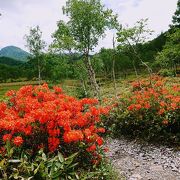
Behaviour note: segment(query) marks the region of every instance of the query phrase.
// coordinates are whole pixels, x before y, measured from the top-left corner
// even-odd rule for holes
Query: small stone
[[[132,176],[128,179],[131,180],[141,180],[142,178],[140,174],[135,174],[131,175]]]
[[[170,166],[172,167],[172,171],[178,172],[179,171],[177,167],[174,165]]]
[[[136,162],[134,163],[135,167],[140,167],[140,163]]]
[[[153,171],[163,171],[163,167],[160,165],[153,165],[149,168]]]

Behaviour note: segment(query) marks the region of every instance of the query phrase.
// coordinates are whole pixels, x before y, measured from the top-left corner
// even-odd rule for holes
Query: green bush
[[[179,85],[175,85],[171,87],[167,87],[165,84],[165,79],[158,77],[154,77],[151,82],[143,80],[140,82],[133,82],[132,91],[126,96],[120,98],[117,106],[113,108],[110,116],[111,120],[106,119],[105,122],[106,126],[116,135],[125,134],[132,137],[141,137],[147,140],[161,140],[165,142],[180,143],[180,131],[179,133],[180,125],[180,97],[179,95],[180,89]]]
[[[161,69],[158,74],[164,77],[173,77],[175,75],[174,71],[167,69]]]
[[[56,155],[52,154],[48,154],[44,153],[42,149],[32,158],[27,153],[23,152],[21,155],[20,159],[12,159],[14,151],[13,147],[11,150],[10,148],[8,152],[2,159],[2,155],[0,158],[0,171],[1,173],[0,178],[7,179],[19,179],[50,180],[59,180],[60,177],[63,180],[88,180],[92,179],[96,180],[100,179],[113,180],[118,180],[118,175],[113,169],[111,165],[104,156],[102,160],[98,166],[94,165],[91,169],[86,170],[79,166],[78,159],[77,157],[81,154],[75,153],[68,157],[64,157],[59,151]]]

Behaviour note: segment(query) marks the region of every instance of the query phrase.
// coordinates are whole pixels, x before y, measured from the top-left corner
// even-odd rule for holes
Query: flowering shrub
[[[116,121],[114,122],[115,126],[115,131],[132,135],[139,135],[145,138],[150,139],[154,138],[155,139],[165,139],[165,137],[170,140],[178,142],[180,136],[179,132],[180,126],[180,98],[179,94],[180,90],[180,86],[176,84],[168,87],[166,84],[166,80],[155,75],[152,79],[151,83],[146,79],[144,79],[139,82],[132,82],[132,90],[128,96],[120,98],[118,105],[114,110],[113,117]]]
[[[108,114],[109,108],[107,107],[102,107],[98,106],[98,100],[94,99],[85,99],[79,100],[73,97],[68,96],[62,92],[62,89],[58,87],[54,87],[52,91],[49,89],[47,84],[40,86],[25,86],[16,91],[10,91],[5,94],[10,98],[7,102],[0,102],[0,129],[1,153],[5,154],[7,150],[4,148],[7,142],[16,149],[16,158],[23,151],[28,152],[32,156],[37,153],[41,149],[43,149],[45,153],[55,153],[59,150],[65,157],[77,152],[81,152],[81,156],[85,155],[89,157],[83,158],[96,163],[100,161],[101,157],[99,153],[103,144],[103,140],[100,134],[105,132],[104,128],[100,126],[100,116]]]

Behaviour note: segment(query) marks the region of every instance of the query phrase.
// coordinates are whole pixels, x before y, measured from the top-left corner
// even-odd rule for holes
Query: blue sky
[[[14,45],[26,50],[25,45],[24,35],[28,33],[31,26],[39,25],[43,33],[43,37],[47,44],[50,44],[52,40],[51,35],[56,29],[56,24],[58,20],[67,18],[62,14],[62,6],[65,5],[66,0],[0,0],[0,12],[3,16],[0,16],[0,48],[10,45]],[[102,0],[106,7],[113,9],[113,11],[119,15],[119,22],[123,24],[123,25],[127,24],[132,25],[138,20],[142,18],[149,18],[148,25],[149,23],[149,28],[155,31],[153,37],[155,37],[163,31],[166,31],[172,19],[172,16],[176,10],[177,0]],[[103,46],[108,48],[112,46],[112,40],[113,32],[109,30],[105,39],[100,41],[99,45],[96,49],[97,52]]]

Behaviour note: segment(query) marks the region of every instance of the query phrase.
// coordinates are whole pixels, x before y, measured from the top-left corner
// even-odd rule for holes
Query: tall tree
[[[170,26],[173,27],[180,28],[180,0],[178,0],[177,4],[177,8],[172,18],[172,23],[174,23]]]
[[[25,37],[27,45],[26,45],[28,48],[30,52],[33,56],[31,60],[34,61],[33,65],[37,66],[38,71],[38,75],[39,85],[41,82],[41,74],[43,63],[43,56],[42,58],[44,47],[45,49],[45,45],[46,45],[44,40],[42,40],[42,33],[39,27],[40,26],[35,26],[37,27],[31,27],[30,30],[29,35],[25,35]]]
[[[166,38],[167,40],[164,46],[162,51],[157,54],[156,59],[156,65],[158,65],[163,69],[171,69],[175,76],[177,75],[177,68],[179,67],[180,63],[180,52],[179,54],[180,46],[180,8],[180,0],[178,0],[177,4],[177,8],[172,18],[172,24],[170,25],[171,29],[166,34]]]
[[[58,28],[53,35],[52,35],[54,39],[53,44],[50,45],[50,50],[54,50],[55,52],[59,53],[66,51],[70,54],[68,55],[72,55],[74,50],[76,49],[76,41],[75,43],[74,38],[71,31],[69,24],[65,23],[64,21],[60,20],[57,24]]]
[[[179,28],[175,28],[173,34],[172,32],[167,34],[167,41],[162,51],[158,53],[157,57],[156,58],[156,63],[160,65],[162,69],[163,68],[172,69],[174,75],[177,75],[177,68],[180,64],[180,34],[180,30]]]
[[[61,45],[64,44],[63,46],[64,50],[68,42],[68,49],[70,46],[72,51],[76,51],[81,54],[83,54],[84,59],[83,61],[85,65],[88,75],[89,80],[95,96],[100,98],[100,92],[99,87],[96,80],[95,72],[92,66],[89,56],[90,53],[98,44],[99,39],[104,37],[106,30],[116,27],[117,23],[117,15],[113,15],[112,10],[106,8],[102,5],[100,0],[68,0],[65,7],[63,7],[63,12],[69,17],[69,21],[63,24],[61,20],[58,24],[58,27],[65,27],[63,31],[59,29],[53,34],[57,42],[61,42]]]
[[[132,27],[126,27],[121,29],[117,34],[117,40],[119,43],[119,49],[123,48],[127,48],[136,58],[142,65],[146,67],[149,72],[150,76],[151,74],[151,70],[147,63],[143,61],[139,54],[137,49],[139,44],[144,44],[149,37],[149,35],[151,35],[153,31],[147,28],[147,20],[149,19],[141,19],[141,20],[136,22],[136,24]],[[133,65],[137,78],[138,76],[138,74],[137,69],[135,65],[136,63],[134,57],[133,60]]]
[[[112,62],[113,60],[112,71],[113,80],[114,90],[115,98],[117,98],[117,87],[116,82],[115,67],[116,53],[115,38],[113,35],[113,53]]]

